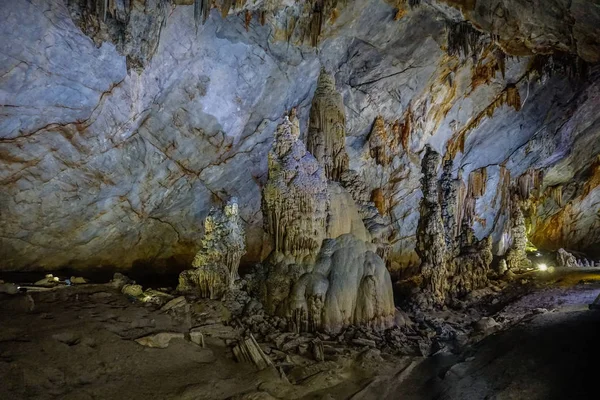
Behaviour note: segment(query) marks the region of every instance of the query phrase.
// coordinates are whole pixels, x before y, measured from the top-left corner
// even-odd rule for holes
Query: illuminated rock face
[[[542,249],[564,248],[589,254],[599,249],[600,221],[597,217],[600,189],[598,176],[600,80],[592,67],[586,77],[576,55],[591,63],[598,60],[598,15],[583,1],[545,3],[507,0],[496,10],[487,1],[461,10],[458,2],[422,1],[418,7],[402,7],[403,13],[395,20],[397,2],[376,0],[325,2],[325,9],[304,12],[305,1],[208,2],[215,7],[203,24],[195,25],[193,1],[111,1],[105,23],[91,8],[103,1],[0,1],[1,60],[0,171],[0,268],[10,270],[144,266],[164,270],[172,265],[190,266],[203,233],[198,228],[213,207],[236,195],[248,235],[246,263],[261,262],[271,250],[264,240],[261,195],[268,169],[268,155],[280,117],[294,107],[306,143],[311,105],[322,67],[333,72],[339,98],[329,103],[338,122],[345,116],[345,145],[349,166],[364,183],[367,201],[374,200],[392,224],[389,268],[420,265],[415,251],[420,199],[420,156],[427,143],[443,155],[452,150],[455,170],[462,170],[466,185],[473,171],[486,170],[484,195],[474,199],[473,228],[478,241],[492,234],[494,255],[504,255],[503,232],[508,234],[509,208],[495,190],[508,174],[511,185],[531,168],[545,172],[534,218],[526,215],[532,243]],[[378,115],[385,121],[386,130],[370,144],[369,138]],[[490,50],[465,55],[447,53],[448,47],[461,53],[480,43]],[[382,145],[385,134],[388,142],[399,144],[389,154]],[[339,134],[330,149],[340,149]],[[386,129],[398,121],[398,130]],[[466,29],[470,21],[479,29]],[[261,26],[258,16],[267,16]]]
[[[194,259],[192,265],[195,269],[182,272],[179,279],[178,291],[189,293],[199,293],[202,297],[214,299],[221,298],[228,290],[232,289],[235,280],[239,278],[238,271],[241,258],[245,252],[245,235],[240,221],[237,199],[233,198],[227,202],[223,211],[213,208],[205,220],[204,225],[204,236],[201,243],[201,247]]]

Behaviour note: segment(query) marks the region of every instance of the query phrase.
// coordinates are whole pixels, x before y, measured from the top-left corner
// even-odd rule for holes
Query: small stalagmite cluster
[[[334,181],[339,181],[343,172],[348,170],[349,160],[345,147],[346,125],[345,109],[342,97],[336,90],[334,78],[322,68],[319,78],[316,91],[312,102],[307,139],[307,149],[324,168],[327,178]]]
[[[233,287],[234,282],[238,279],[238,270],[241,258],[245,253],[245,235],[240,221],[237,199],[233,198],[228,201],[223,211],[214,207],[204,221],[205,232],[201,242],[201,247],[194,259],[192,265],[194,269],[183,271],[180,275],[177,290],[184,293],[196,293],[205,298],[218,299]]]

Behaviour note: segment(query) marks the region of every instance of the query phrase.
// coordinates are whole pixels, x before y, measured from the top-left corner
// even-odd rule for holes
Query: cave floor
[[[588,306],[600,292],[599,274],[594,271],[556,271],[552,274],[537,274],[526,277],[540,282],[537,287],[503,305],[493,316],[499,321],[509,321],[498,332],[486,334],[458,354],[440,352],[430,357],[390,355],[360,348],[349,349],[324,362],[316,363],[298,355],[289,355],[278,367],[258,372],[252,364],[236,363],[226,341],[208,336],[204,348],[185,339],[172,339],[167,348],[150,348],[136,343],[134,339],[158,332],[188,332],[189,328],[178,315],[151,305],[133,302],[116,290],[106,285],[81,285],[0,297],[0,399],[9,399],[362,399],[579,399],[596,398],[596,364],[600,358],[600,347],[596,344],[600,327],[600,311],[588,310]],[[202,313],[209,319],[226,311],[206,304]]]

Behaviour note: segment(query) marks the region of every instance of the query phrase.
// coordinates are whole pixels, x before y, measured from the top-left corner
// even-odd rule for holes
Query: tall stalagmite
[[[526,250],[528,241],[524,217],[521,206],[522,203],[519,199],[519,195],[514,195],[511,204],[511,216],[510,221],[511,227],[510,232],[511,240],[511,244],[506,254],[506,261],[509,270],[516,270],[529,267],[531,264],[527,257]]]
[[[237,199],[233,197],[225,206],[223,211],[216,208],[211,209],[204,222],[205,233],[201,243],[201,247],[194,259],[192,265],[195,269],[183,271],[179,278],[178,292],[198,293],[203,297],[214,299],[221,298],[226,291],[232,288],[233,284],[238,277],[238,269],[241,258],[245,253],[245,237],[239,215]]]
[[[336,90],[334,78],[322,68],[311,107],[307,140],[307,149],[319,162],[325,169],[326,177],[331,180],[340,181],[341,174],[348,169],[349,161],[345,148],[346,128],[346,121],[345,110],[342,97]]]
[[[423,194],[420,204],[420,217],[417,229],[416,251],[421,260],[421,273],[423,280],[423,291],[417,301],[423,306],[443,305],[446,297],[447,283],[446,246],[445,242],[444,225],[442,221],[441,208],[438,202],[438,190],[437,169],[441,159],[439,154],[428,145],[425,148],[425,154],[422,161],[422,170],[421,186]]]
[[[301,261],[305,256],[316,256],[323,240],[326,236],[326,222],[329,203],[327,188],[327,178],[316,160],[306,149],[304,145],[299,139],[299,131],[295,122],[286,117],[276,130],[274,145],[269,154],[268,180],[263,190],[263,212],[266,231],[274,237],[274,251]]]
[[[453,253],[456,249],[456,221],[457,193],[458,185],[457,181],[452,178],[453,160],[445,160],[443,167],[443,172],[440,181],[440,198],[442,218],[444,223],[445,239],[446,246],[449,251]]]
[[[395,312],[391,279],[385,263],[377,253],[379,249],[377,245],[367,242],[370,238],[363,225],[363,235],[358,235],[359,229],[350,229],[351,233],[338,233],[332,238],[326,238],[331,230],[328,224],[341,216],[334,215],[335,195],[342,191],[352,203],[352,197],[338,184],[327,180],[323,169],[299,139],[297,125],[286,117],[276,131],[274,144],[269,156],[269,171],[268,180],[263,192],[263,213],[267,231],[274,239],[274,250],[262,266],[258,267],[251,283],[269,313],[276,314],[286,319],[292,331],[318,331],[337,332],[349,325],[367,325],[375,329],[384,329],[393,325]],[[356,210],[356,223],[363,224]],[[367,194],[359,196],[367,201]]]

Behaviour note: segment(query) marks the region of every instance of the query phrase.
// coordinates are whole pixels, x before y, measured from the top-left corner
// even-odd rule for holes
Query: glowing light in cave
[[[538,264],[538,269],[541,271],[546,271],[548,270],[548,266],[546,264],[542,263],[540,264]]]

